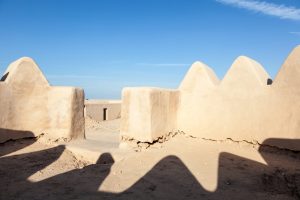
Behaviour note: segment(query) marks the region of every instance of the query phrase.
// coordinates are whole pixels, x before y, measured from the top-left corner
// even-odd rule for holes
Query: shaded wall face
[[[95,103],[89,104],[91,103],[85,103],[85,116],[97,121],[113,120],[121,117],[121,102],[119,103]]]

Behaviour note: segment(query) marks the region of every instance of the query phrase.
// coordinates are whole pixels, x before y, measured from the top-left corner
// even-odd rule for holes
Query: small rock
[[[231,185],[232,184],[231,181],[228,180],[224,183],[227,185]]]

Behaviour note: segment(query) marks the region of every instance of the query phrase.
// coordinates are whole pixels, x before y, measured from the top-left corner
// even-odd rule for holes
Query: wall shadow
[[[35,137],[33,133],[29,131],[22,131],[7,129],[0,128],[0,157],[13,152],[21,149],[32,144],[36,141]],[[16,143],[13,141],[15,140],[17,139],[20,141]]]
[[[55,199],[204,199],[202,200],[211,199],[260,199],[300,199],[300,152],[296,152],[285,150],[281,150],[267,146],[262,146],[259,150],[267,165],[228,153],[224,152],[219,155],[218,178],[218,185],[216,191],[212,192],[205,190],[181,160],[175,156],[168,156],[159,161],[149,172],[142,177],[133,185],[125,191],[120,193],[98,192],[98,188],[109,174],[114,161],[109,153],[102,154],[96,164],[86,166],[80,169],[75,169],[34,183],[29,181],[28,177],[49,165],[58,159],[65,149],[62,145],[54,148],[26,154],[10,156],[0,158],[0,199],[42,199],[46,200]],[[280,139],[268,139],[274,142],[291,142],[290,140]],[[300,140],[293,140],[293,143],[300,145]]]

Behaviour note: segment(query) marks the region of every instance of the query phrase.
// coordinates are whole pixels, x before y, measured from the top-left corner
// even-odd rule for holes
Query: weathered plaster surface
[[[176,114],[179,101],[179,92],[175,90],[170,90],[155,88],[125,88],[122,92],[122,97],[121,126],[121,135],[124,139],[128,138],[128,139],[132,138],[139,141],[146,142],[152,142],[164,134],[171,132],[176,130]]]
[[[106,118],[105,120],[112,120],[117,119],[121,117],[121,101],[115,100],[106,100],[108,101],[102,100],[85,100],[85,116],[97,121],[104,121],[104,113],[104,109],[106,109]]]
[[[26,133],[30,133],[31,137],[43,134],[52,139],[64,138],[68,140],[76,138],[84,138],[84,118],[83,114],[84,104],[84,93],[82,89],[70,87],[56,87],[50,86],[48,82],[39,68],[31,58],[23,57],[10,64],[5,73],[0,84],[0,143],[10,139],[16,139],[26,137]],[[14,132],[17,134],[9,134]]]
[[[127,88],[123,90],[122,121],[121,134],[125,138],[131,138],[145,142],[151,142],[157,138],[167,134],[172,131],[177,130],[182,131],[191,136],[219,140],[230,138],[236,141],[254,141],[260,143],[269,138],[300,139],[300,45],[292,51],[292,52],[285,61],[272,84],[268,74],[258,62],[244,56],[241,56],[236,59],[228,71],[223,80],[220,81],[214,73],[212,69],[200,62],[194,63],[188,72],[177,90],[173,91],[162,89],[140,88]],[[296,150],[300,150],[300,146],[284,143],[285,144],[276,143],[275,146]],[[170,98],[160,98],[160,96],[167,96]],[[153,93],[159,93],[159,95],[153,96]],[[168,119],[172,119],[173,123],[170,123]],[[171,92],[177,95],[170,96]],[[155,129],[155,134],[150,131]],[[164,125],[156,126],[161,123]]]

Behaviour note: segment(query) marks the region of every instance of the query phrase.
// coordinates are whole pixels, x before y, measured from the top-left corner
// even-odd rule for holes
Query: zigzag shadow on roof
[[[265,160],[267,165],[232,154],[224,152],[219,155],[218,178],[217,190],[213,191],[206,191],[178,156],[171,155],[162,159],[147,173],[131,186],[123,192],[117,193],[98,191],[99,187],[110,173],[114,162],[110,154],[105,152],[98,160],[97,164],[89,165],[81,169],[76,169],[36,182],[27,181],[28,177],[49,165],[58,159],[64,150],[64,146],[58,146],[53,148],[31,153],[4,157],[0,158],[0,170],[2,177],[0,180],[0,197],[8,199],[13,197],[15,199],[30,199],[34,198],[47,200],[52,199],[204,199],[264,199],[294,199],[300,197],[300,188],[298,182],[300,179],[300,173],[296,174],[290,172],[288,168],[295,168],[300,170],[300,156],[299,152],[284,151],[265,146],[261,147],[259,151]],[[267,143],[287,142],[292,143],[285,139],[268,139]],[[18,163],[14,168],[8,168],[13,163]],[[300,140],[295,140],[294,143],[300,146]],[[296,166],[287,166],[286,163],[294,163]],[[288,161],[284,163],[278,163],[283,160]]]

